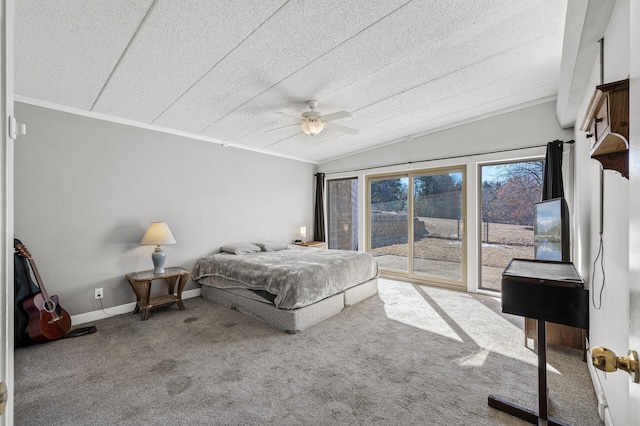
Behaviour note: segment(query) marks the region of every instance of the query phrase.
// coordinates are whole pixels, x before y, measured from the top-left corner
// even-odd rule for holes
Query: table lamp
[[[161,245],[171,244],[175,244],[176,241],[169,228],[165,222],[152,222],[145,233],[140,243],[142,245],[156,245],[155,251],[152,254],[152,259],[154,266],[153,274],[163,274],[165,271],[164,266],[166,258],[166,254],[162,249]]]
[[[294,244],[300,244],[305,242],[306,236],[306,226],[297,226],[296,229],[296,239],[294,240]]]

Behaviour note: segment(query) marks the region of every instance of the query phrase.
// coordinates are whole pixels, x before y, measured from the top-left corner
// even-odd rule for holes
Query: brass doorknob
[[[637,352],[633,350],[629,350],[627,357],[616,356],[614,352],[606,348],[600,347],[595,347],[591,349],[592,363],[596,368],[606,372],[613,372],[619,369],[628,372],[632,377],[633,383],[640,383],[640,371]]]

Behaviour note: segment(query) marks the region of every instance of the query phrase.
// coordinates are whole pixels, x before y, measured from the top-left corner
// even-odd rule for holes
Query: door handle
[[[595,347],[591,349],[592,363],[596,368],[606,372],[613,372],[619,369],[628,372],[632,377],[633,383],[640,383],[640,371],[637,352],[633,350],[629,350],[627,357],[618,356],[612,351],[606,348],[600,347]]]

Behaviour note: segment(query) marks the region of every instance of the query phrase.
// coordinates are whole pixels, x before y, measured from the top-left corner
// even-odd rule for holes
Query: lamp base
[[[155,250],[152,254],[152,260],[154,265],[154,269],[153,274],[161,274],[165,273],[164,265],[165,265],[166,255],[159,244],[155,249]]]

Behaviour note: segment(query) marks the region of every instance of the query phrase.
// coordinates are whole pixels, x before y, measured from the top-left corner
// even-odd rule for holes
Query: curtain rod
[[[470,157],[480,155],[494,154],[506,152],[517,151],[528,149],[544,147],[548,145],[545,144],[519,148],[507,149],[471,154],[467,154],[454,156],[435,158],[415,161],[395,163],[393,164],[365,167],[356,169],[328,172],[322,172],[326,175],[337,174],[343,173],[363,171],[385,167],[390,167],[411,164],[421,162],[443,160]],[[557,142],[569,144],[574,144],[575,140],[565,141],[555,140],[548,143],[553,143]]]

